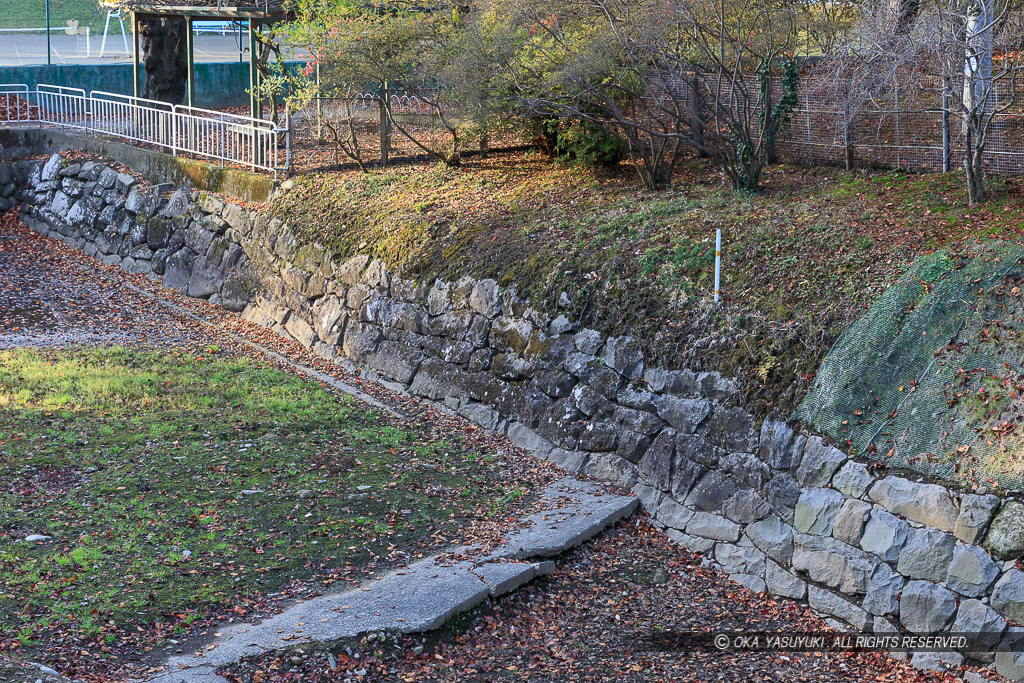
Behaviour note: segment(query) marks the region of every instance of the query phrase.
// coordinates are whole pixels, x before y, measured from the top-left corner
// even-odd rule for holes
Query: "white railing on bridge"
[[[127,140],[132,143],[155,146],[174,155],[188,154],[271,172],[288,171],[290,164],[290,118],[287,112],[283,129],[270,121],[239,115],[99,91],[86,92],[80,89],[39,84],[34,91],[23,84],[0,84],[0,124],[36,122],[65,127]]]

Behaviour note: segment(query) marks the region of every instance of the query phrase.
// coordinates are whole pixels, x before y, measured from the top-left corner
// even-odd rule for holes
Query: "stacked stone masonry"
[[[604,337],[594,330],[580,329],[565,315],[547,316],[492,280],[419,283],[396,277],[381,262],[362,256],[335,262],[316,244],[301,244],[285,223],[205,194],[162,186],[142,187],[132,178],[96,163],[70,164],[56,157],[0,174],[19,187],[3,190],[5,206],[21,201],[23,219],[36,229],[134,273],[144,273],[192,296],[210,299],[331,359],[347,358],[363,367],[367,376],[397,383],[414,395],[432,400],[554,463],[634,489],[648,512],[673,540],[719,564],[735,581],[751,589],[808,602],[817,612],[864,631],[927,634],[948,632],[985,633],[992,646],[988,652],[963,653],[1016,680],[1024,680],[1024,648],[1011,645],[1023,637],[1024,574],[1014,563],[1024,552],[1024,505],[982,492],[966,494],[872,470],[816,436],[771,419],[760,424],[740,403],[737,383],[716,373],[647,367],[638,345],[628,337]],[[917,654],[914,662],[923,666],[963,661],[959,654]]]

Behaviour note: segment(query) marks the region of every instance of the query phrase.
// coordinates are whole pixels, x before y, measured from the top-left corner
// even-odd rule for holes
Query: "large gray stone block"
[[[605,344],[601,357],[607,365],[628,379],[636,379],[643,374],[644,364],[643,357],[639,345],[628,336],[609,338]]]
[[[871,629],[872,619],[862,608],[835,594],[811,584],[808,588],[808,601],[812,609],[817,611],[840,619],[848,623],[858,630],[867,631]]]
[[[977,599],[966,599],[961,601],[951,629],[953,633],[970,634],[982,645],[995,646],[999,642],[1007,626],[1006,620],[990,607]]]
[[[794,531],[792,527],[784,522],[776,516],[770,516],[762,520],[748,525],[745,529],[745,535],[754,545],[780,564],[788,566],[792,562],[794,543]]]
[[[992,552],[1001,559],[1014,559],[1024,556],[1024,503],[1010,500],[996,516],[983,543],[984,547]]]
[[[743,486],[760,491],[764,489],[772,475],[771,468],[753,454],[733,452],[720,459],[720,467],[734,477]]]
[[[670,429],[664,429],[655,439],[641,458],[639,472],[641,480],[646,484],[663,491],[668,491],[672,482],[672,474],[673,460],[675,453],[675,431]]]
[[[624,488],[629,488],[637,482],[638,476],[636,465],[612,453],[591,453],[582,469],[585,474]]]
[[[954,527],[954,535],[960,540],[968,544],[975,544],[981,540],[999,505],[1000,500],[997,496],[991,495],[964,494],[961,498],[959,508],[960,512]]]
[[[468,296],[468,302],[470,309],[475,311],[483,315],[488,318],[494,318],[501,312],[502,306],[496,281],[492,279],[486,279],[475,282]]]
[[[894,614],[899,610],[899,596],[906,580],[886,564],[879,563],[871,574],[866,595],[862,604],[865,610],[871,614],[882,616]]]
[[[793,429],[783,421],[770,419],[765,419],[762,424],[757,454],[760,459],[773,469],[780,470],[787,470],[792,464],[792,455],[790,448],[794,434]]]
[[[956,592],[969,597],[979,597],[985,594],[999,575],[999,568],[986,551],[975,545],[959,545],[954,548],[952,560],[949,566],[946,582],[948,587]]]
[[[762,494],[775,513],[788,523],[792,523],[795,506],[801,493],[801,488],[791,475],[784,473],[779,473],[772,478],[766,486]]]
[[[390,286],[390,275],[384,263],[378,259],[373,259],[361,276],[361,280],[370,287],[374,289],[388,290]]]
[[[794,537],[793,569],[806,572],[809,578],[846,594],[865,594],[868,590],[872,576],[878,564],[877,559],[859,550],[828,537],[814,536],[797,533]]]
[[[897,570],[905,576],[916,579],[926,579],[931,581],[940,582],[946,579],[947,570],[952,560],[956,540],[953,535],[933,528],[925,527],[918,529],[911,529],[897,560]]]
[[[761,576],[746,574],[729,574],[729,579],[737,583],[748,590],[756,593],[760,593],[766,591],[766,585],[764,580]]]
[[[885,561],[894,562],[898,559],[899,555],[910,529],[909,523],[888,512],[877,508],[870,511],[860,542],[860,546],[863,550],[876,554]]]
[[[711,413],[711,402],[705,399],[683,398],[671,395],[661,395],[654,401],[659,417],[676,429],[683,433],[693,433],[708,417]]]
[[[705,511],[721,511],[724,503],[738,490],[734,480],[721,470],[712,470],[692,488],[685,501],[686,505]]]
[[[663,368],[651,367],[646,367],[644,373],[644,380],[654,393],[668,393],[688,395],[695,395],[698,390],[695,374],[688,370],[667,370]]]
[[[789,572],[773,561],[768,559],[766,563],[765,579],[767,590],[774,595],[800,600],[805,599],[807,592],[807,582],[800,579]]]
[[[831,535],[836,518],[845,501],[841,493],[833,489],[815,488],[803,492],[798,499],[795,509],[793,526],[800,532],[826,536]]]
[[[875,483],[870,489],[868,494],[871,500],[891,512],[902,516],[909,520],[950,532],[954,529],[959,513],[946,489],[938,485],[918,483],[894,476],[889,476]]]
[[[366,324],[351,320],[346,327],[343,345],[344,354],[359,363],[364,363],[377,348],[382,338],[381,332],[376,325]]]
[[[832,536],[838,540],[853,546],[858,546],[862,537],[864,526],[872,508],[870,504],[854,498],[850,498],[845,500],[836,517],[832,530]]]
[[[996,582],[991,594],[991,606],[1003,615],[1017,622],[1024,622],[1024,573],[1016,569],[1010,569]]]
[[[815,488],[825,486],[831,479],[836,470],[847,461],[847,457],[841,451],[824,443],[820,436],[807,437],[802,456],[794,474],[797,481],[805,488]]]
[[[634,494],[638,497],[643,507],[652,517],[656,516],[657,510],[661,503],[665,498],[665,494],[661,491],[644,483],[640,482],[635,484],[632,490]]]
[[[43,166],[40,177],[42,181],[51,181],[57,179],[63,167],[63,158],[55,152],[47,161]]]
[[[663,496],[654,514],[657,520],[667,526],[680,530],[685,530],[689,522],[694,515],[694,511],[684,506],[668,496]],[[657,490],[652,488],[652,491]]]
[[[687,524],[686,534],[719,541],[735,542],[739,539],[741,527],[723,517],[711,513],[697,511]]]
[[[952,619],[957,608],[955,596],[949,591],[936,584],[925,581],[911,581],[904,587],[900,601],[899,616],[903,626],[913,633],[920,634],[936,633],[942,631]]]
[[[713,444],[730,452],[755,453],[758,443],[758,433],[755,428],[753,416],[745,409],[739,406],[726,409],[719,407],[714,410],[708,420],[706,438]]]
[[[669,528],[666,533],[670,540],[676,543],[690,551],[696,553],[705,554],[711,552],[716,544],[715,540],[687,534],[674,529]]]
[[[763,519],[771,513],[771,508],[756,491],[749,489],[743,489],[733,494],[722,506],[722,512],[728,518],[736,523],[746,524]]]
[[[850,497],[859,498],[863,497],[874,481],[866,465],[849,459],[835,474],[832,481],[833,487]]]
[[[1012,681],[1024,681],[1024,628],[1016,627],[1011,627],[1007,631],[997,650],[995,660],[995,668],[997,673]]]
[[[728,574],[742,574],[763,577],[765,573],[765,553],[752,546],[742,546],[729,543],[719,543],[715,548],[715,559]]]

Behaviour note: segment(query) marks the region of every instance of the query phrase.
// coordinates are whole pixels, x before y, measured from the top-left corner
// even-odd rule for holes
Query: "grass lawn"
[[[967,206],[962,173],[946,175],[773,166],[766,173],[761,194],[733,194],[718,171],[707,161],[689,160],[681,167],[671,187],[663,192],[643,192],[629,169],[594,170],[555,163],[535,152],[468,160],[464,168],[448,169],[438,165],[398,166],[385,171],[328,173],[300,177],[297,190],[285,196],[275,211],[307,239],[315,239],[341,255],[371,252],[402,272],[423,278],[494,277],[526,294],[539,306],[553,312],[563,290],[573,298],[569,316],[609,333],[630,333],[647,343],[649,356],[672,366],[719,370],[745,379],[747,398],[756,410],[788,415],[800,400],[833,341],[919,254],[989,236],[1018,241],[1024,227],[1024,179],[994,179],[994,201],[975,209]],[[723,230],[723,306],[711,307],[715,229]]]
[[[109,348],[44,351],[20,350],[0,354],[0,647],[53,655],[56,642],[87,643],[104,651],[132,641],[147,648],[186,632],[195,620],[248,614],[265,594],[299,578],[359,580],[437,544],[469,515],[497,515],[522,494],[526,485],[502,480],[495,460],[403,429],[310,381],[209,348],[196,353]],[[39,545],[23,540],[31,533],[53,537]]]

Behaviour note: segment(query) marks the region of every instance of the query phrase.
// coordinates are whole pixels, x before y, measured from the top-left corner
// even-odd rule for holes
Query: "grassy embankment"
[[[689,162],[668,191],[652,193],[638,189],[627,169],[603,172],[557,165],[540,156],[528,153],[471,160],[464,169],[448,169],[435,165],[398,167],[383,172],[319,174],[305,177],[275,210],[307,239],[315,239],[340,255],[371,253],[405,274],[421,277],[491,276],[506,285],[514,284],[540,306],[553,311],[562,291],[570,293],[574,304],[569,314],[606,332],[631,333],[645,341],[652,356],[668,365],[720,370],[745,378],[748,397],[761,412],[788,414],[800,400],[833,340],[920,254],[987,236],[1016,240],[1024,229],[1024,187],[1018,179],[997,180],[997,199],[979,209],[967,207],[960,175],[920,175],[891,172],[858,172],[778,166],[767,172],[764,193],[735,195],[705,162]],[[723,230],[723,306],[711,307],[715,228]]]

